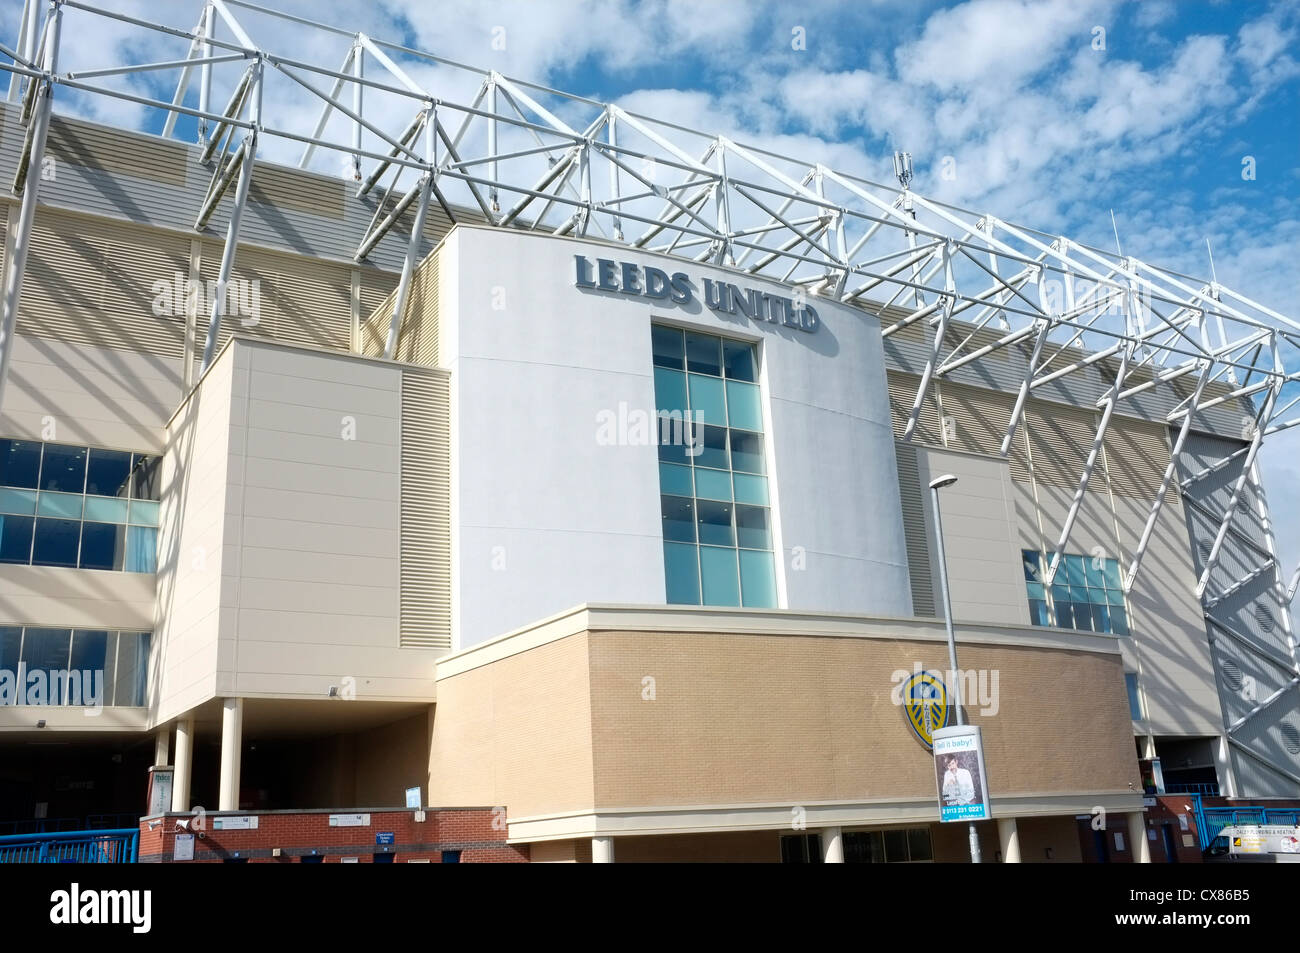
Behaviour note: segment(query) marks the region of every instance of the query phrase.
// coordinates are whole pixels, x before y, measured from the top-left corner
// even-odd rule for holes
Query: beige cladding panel
[[[433,700],[433,648],[400,646],[402,449],[402,371],[400,366],[244,338],[229,345],[173,420],[164,465],[162,540],[160,545],[158,638],[162,717],[171,716],[220,692],[256,696],[324,698],[330,685],[369,700]]]
[[[110,173],[140,176],[146,171],[150,179],[176,186],[183,186],[186,181],[186,169],[189,147],[155,136],[123,135],[118,129],[56,116],[50,122],[46,152],[56,160]]]
[[[18,322],[19,333],[179,360],[186,349],[187,310],[196,310],[196,348],[201,351],[224,244],[128,222],[44,207],[36,218]],[[394,274],[241,244],[227,291],[218,343],[222,346],[233,331],[282,341],[348,351],[353,347],[353,272],[358,274],[360,313],[367,314],[396,283]],[[266,196],[274,194],[293,204],[283,187],[263,183]],[[17,214],[17,205],[11,204],[0,218],[6,222]],[[197,272],[191,272],[192,246],[197,249]],[[284,178],[284,172],[267,170],[267,174]],[[310,211],[322,213],[318,203]]]
[[[1128,596],[1136,647],[1142,664],[1142,688],[1151,731],[1159,735],[1215,735],[1223,728],[1202,609],[1193,591],[1198,578],[1192,564],[1186,524],[1181,509],[1165,504],[1156,523],[1139,574]],[[1115,497],[1121,541],[1128,552],[1135,548],[1151,501]]]
[[[418,265],[413,274],[393,356],[395,360],[436,367],[439,363],[439,322],[440,248]],[[368,312],[361,325],[361,353],[373,356],[383,356],[393,310],[396,305],[397,289],[393,288],[392,292]]]
[[[908,729],[903,710],[891,702],[892,673],[912,670],[916,661],[929,668],[947,668],[942,644],[870,639],[610,632],[591,636],[592,725],[597,806],[603,808],[671,805],[930,798],[936,794],[932,760]],[[963,646],[962,668],[999,672],[998,712],[985,716],[971,703],[967,712],[984,729],[987,764],[994,796],[1128,790],[1138,781],[1121,664],[1118,657],[1027,648]],[[643,699],[643,678],[654,678],[655,700]]]
[[[397,440],[400,398],[398,369],[326,354],[251,342],[238,343],[225,361],[233,358],[231,460],[224,510],[231,526],[224,543],[234,551],[226,570],[231,576],[233,608],[239,611],[221,659],[235,690],[251,693],[323,694],[328,686],[350,676],[359,696],[410,696],[421,682],[431,683],[431,658],[401,656],[397,649],[399,557],[397,549],[399,458]],[[391,532],[389,548],[362,557],[365,545],[331,513],[333,499],[354,499],[367,506],[382,525],[371,528]],[[285,626],[278,620],[298,615],[316,616],[329,636],[323,642],[302,626]],[[265,500],[290,491],[300,500],[292,520],[266,506]],[[355,621],[342,640],[333,622],[341,617]],[[251,494],[259,500],[252,509],[245,504]]]
[[[409,369],[402,372],[401,409],[401,540],[400,564],[401,582],[401,645],[446,650],[451,648],[450,439],[449,415],[450,383],[447,374]]]
[[[1119,558],[1114,512],[1103,474],[1099,465],[1081,502],[1064,551],[1091,557]],[[1066,522],[1076,489],[1040,483],[1037,487],[1038,504],[1048,558],[1053,553]]]
[[[1039,485],[1072,489],[1079,484],[1096,432],[1099,417],[1094,410],[1032,400],[1025,405],[1024,424],[1027,428],[1034,479]],[[1105,471],[1099,466],[1093,473],[1090,486],[1099,489],[1105,485]]]
[[[55,567],[12,565],[0,575],[0,625],[30,625],[144,631],[152,631],[155,588],[155,576],[144,573],[89,571]]]
[[[948,444],[949,448],[990,455],[998,455],[1007,431],[1014,402],[1013,395],[984,390],[945,381],[942,386],[942,408],[944,417],[949,418],[952,424],[952,436]],[[1007,459],[1013,476],[1019,480],[1027,480],[1029,464],[1022,429],[1018,431],[1010,446]]]
[[[159,722],[169,719],[210,698],[215,690],[223,584],[226,491],[229,460],[232,366],[226,359],[218,362],[171,422],[162,467],[162,498],[157,583],[157,603],[150,677]]]
[[[891,371],[887,375],[889,401],[895,437],[901,438],[904,433],[920,383],[919,377]],[[932,386],[924,397],[912,442],[935,446],[943,446],[939,411]]]
[[[917,616],[933,616],[937,614],[929,536],[930,532],[925,515],[927,506],[925,496],[928,491],[920,479],[918,464],[918,454],[921,448],[896,441],[895,452],[898,477],[913,610]]]
[[[381,308],[385,300],[395,291],[400,276],[370,268],[358,268],[360,297],[359,308],[362,323],[377,310]],[[362,347],[360,352],[373,356],[378,356],[379,352]],[[365,339],[363,333],[363,344]]]
[[[87,345],[35,335],[18,334],[14,339],[13,355],[0,422],[2,435],[104,448],[160,453],[164,446],[166,424],[181,397],[181,361],[148,354]]]
[[[1149,505],[1156,497],[1166,468],[1170,460],[1167,425],[1113,418],[1104,438],[1106,468],[1114,494],[1135,499]],[[1181,504],[1176,480],[1171,480],[1165,495],[1165,505],[1177,510]]]
[[[338,178],[309,174],[296,169],[260,161],[255,163],[249,193],[249,200],[266,206],[293,210],[342,222],[345,216],[345,204],[350,183]]]
[[[44,208],[36,216],[17,326],[19,332],[100,347],[115,348],[178,359],[183,354],[185,325],[182,282],[188,277],[190,242],[184,238],[137,225]],[[8,210],[11,218],[17,214],[15,205]]]
[[[1023,486],[1013,481],[1008,467],[1000,458],[919,447],[918,481],[923,488],[937,476],[950,473],[959,477],[956,484],[941,490],[942,521],[954,618],[962,620],[1028,625],[1030,621],[1020,551],[1020,530],[1016,502]],[[930,505],[929,490],[925,490],[927,509]],[[932,521],[926,532],[933,533]]]
[[[588,670],[588,634],[580,633],[439,682],[430,756],[430,804],[489,804],[506,806],[510,818],[593,808],[593,712]]]
[[[217,339],[221,347],[233,332],[261,336],[280,341],[346,351],[351,350],[351,269],[348,265],[310,259],[243,245],[238,248],[231,283],[226,290],[226,310]],[[199,274],[206,292],[215,288],[223,247],[220,243],[204,241]],[[207,324],[207,310],[199,320],[198,347],[201,351]]]

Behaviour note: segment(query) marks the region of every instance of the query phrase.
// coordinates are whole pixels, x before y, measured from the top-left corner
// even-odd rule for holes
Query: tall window
[[[758,361],[754,344],[669,327],[653,326],[652,339],[656,402],[659,413],[659,470],[668,603],[775,608],[776,586],[760,395],[757,381]]]
[[[137,453],[31,441],[0,439],[0,562],[136,572],[156,572],[156,542],[159,513],[160,457]]]
[[[151,633],[13,626],[0,628],[0,705],[144,706],[146,702],[146,681]]]
[[[1131,714],[1132,720],[1142,720],[1143,714],[1141,699],[1138,687],[1138,677],[1136,673],[1125,673],[1125,682],[1129,700]]]
[[[1062,553],[1062,561],[1050,587],[1043,582],[1047,557],[1039,551],[1022,550],[1022,558],[1032,624],[1124,635],[1129,635],[1127,615],[1118,562],[1114,559]]]

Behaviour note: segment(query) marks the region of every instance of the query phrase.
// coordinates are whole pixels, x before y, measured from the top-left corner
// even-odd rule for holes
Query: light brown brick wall
[[[447,804],[482,803],[507,806],[512,817],[574,809],[588,809],[593,806],[591,726],[592,716],[587,657],[588,635],[581,633],[439,682],[430,753],[430,803]]]
[[[903,712],[891,702],[891,673],[920,661],[927,668],[947,668],[946,649],[942,644],[873,639],[645,633],[593,634],[591,652],[596,801],[601,808],[681,804],[923,798],[936,796],[932,760],[908,729]],[[999,670],[999,712],[987,718],[967,703],[970,719],[984,728],[987,766],[994,796],[1126,789],[1138,776],[1119,657],[1044,649],[970,646],[960,649],[963,668]],[[642,699],[642,678],[655,678],[655,701]]]
[[[440,681],[431,752],[431,803],[500,803],[516,818],[573,810],[831,801],[935,799],[935,778],[931,757],[910,732],[903,711],[891,701],[894,671],[948,667],[943,643],[888,639],[642,632],[597,632],[572,636]],[[984,727],[987,767],[994,797],[1128,791],[1139,782],[1120,658],[1098,653],[970,644],[961,648],[962,666],[999,672],[999,712],[987,717],[968,702],[969,719]],[[646,676],[654,679],[654,700],[644,698]]]

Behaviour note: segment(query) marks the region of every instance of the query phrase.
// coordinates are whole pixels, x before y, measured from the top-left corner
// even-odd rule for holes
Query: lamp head
[[[930,488],[935,490],[955,484],[958,480],[957,476],[950,474],[945,474],[934,479],[929,483]]]

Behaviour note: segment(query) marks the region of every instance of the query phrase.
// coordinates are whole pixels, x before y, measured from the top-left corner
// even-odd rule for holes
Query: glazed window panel
[[[155,572],[157,528],[160,520],[160,460],[159,456],[116,450],[8,439],[0,441],[0,562],[110,571]]]
[[[1039,551],[1022,549],[1022,559],[1031,624],[1038,626],[1062,628],[1120,635],[1129,635],[1128,621],[1118,561],[1110,558],[1077,554],[1063,554],[1051,586],[1045,584],[1045,576],[1050,557]]]
[[[148,661],[152,633],[22,626],[0,626],[0,706],[11,706],[140,707],[146,705]]]
[[[775,607],[777,603],[773,532],[765,465],[757,346],[700,332],[653,325],[651,346],[656,406],[660,415],[659,466],[667,601],[674,604]]]

